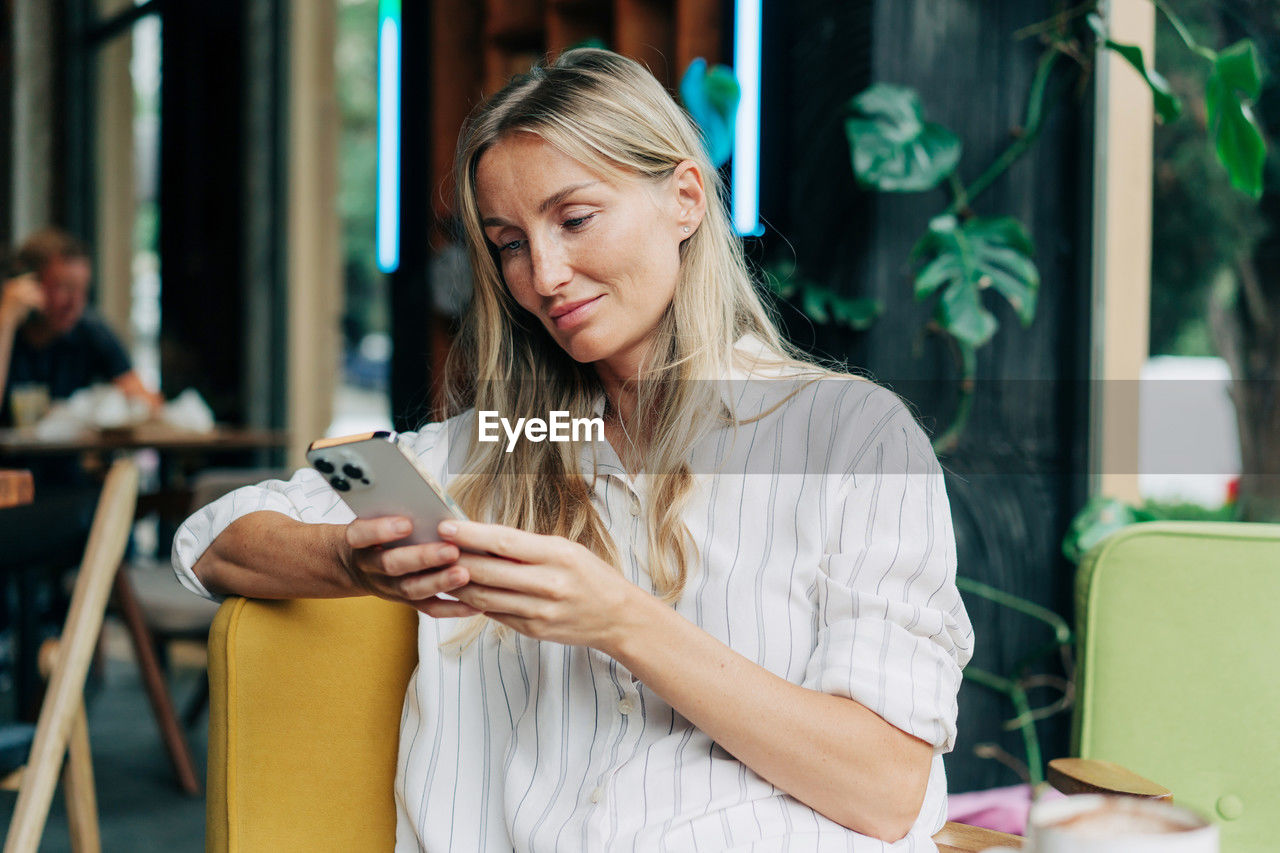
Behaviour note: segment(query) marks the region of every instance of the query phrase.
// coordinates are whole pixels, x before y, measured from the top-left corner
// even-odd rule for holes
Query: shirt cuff
[[[297,519],[299,514],[287,497],[279,492],[258,486],[248,486],[236,490],[193,513],[179,528],[174,537],[171,552],[171,563],[178,580],[190,591],[207,599],[220,602],[227,597],[211,593],[196,576],[193,567],[216,538],[235,520],[257,511],[274,511]]]
[[[961,669],[950,646],[949,615],[941,611],[888,602],[871,595],[858,595],[860,615],[820,625],[817,646],[809,661],[803,686],[859,702],[899,729],[931,744],[937,753],[951,752],[956,740],[957,696],[961,681]]]

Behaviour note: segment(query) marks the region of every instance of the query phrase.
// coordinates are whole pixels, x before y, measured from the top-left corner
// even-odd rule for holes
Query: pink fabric
[[[1032,801],[1030,785],[1019,785],[951,795],[948,798],[948,820],[1018,835],[1025,835],[1028,814]],[[1064,796],[1059,792],[1047,788],[1041,799],[1056,799]]]

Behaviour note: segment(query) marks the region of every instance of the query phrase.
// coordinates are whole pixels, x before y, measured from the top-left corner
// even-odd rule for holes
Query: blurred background
[[[607,46],[641,60],[680,97],[724,156],[735,221],[791,339],[815,354],[862,370],[905,396],[936,440],[947,473],[963,577],[1072,620],[1072,566],[1062,543],[1099,520],[1077,515],[1089,506],[1161,516],[1272,520],[1280,517],[1280,409],[1273,384],[1280,359],[1280,161],[1264,141],[1280,136],[1280,87],[1265,69],[1280,67],[1280,11],[1272,0],[1168,0],[1169,16],[1145,0],[1075,3],[1038,0],[368,0],[5,0],[0,5],[0,244],[11,246],[44,224],[59,224],[88,241],[94,257],[94,306],[125,340],[141,374],[168,397],[195,387],[221,423],[288,432],[272,464],[296,464],[311,438],[372,428],[412,428],[430,417],[453,325],[467,298],[467,266],[453,237],[450,167],[459,124],[474,105],[546,53],[585,43]],[[952,789],[965,792],[1035,778],[1007,693],[968,681],[961,695],[961,741],[947,761]],[[1042,624],[980,592],[965,596],[979,636],[975,664],[988,673],[1027,674],[1023,656],[1052,637]],[[1071,663],[1050,652],[1026,679],[1044,758],[1068,754],[1069,723],[1063,699]]]

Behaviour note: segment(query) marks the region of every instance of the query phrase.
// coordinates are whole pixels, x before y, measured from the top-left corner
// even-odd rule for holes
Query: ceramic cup
[[[1094,795],[1075,795],[1066,798],[1041,802],[1032,808],[1028,821],[1027,842],[1022,853],[1218,853],[1218,829],[1196,813],[1168,802],[1129,797]],[[1012,848],[995,848],[1002,852]]]
[[[37,383],[15,384],[10,390],[10,402],[14,425],[18,427],[29,427],[38,422],[50,408],[51,401],[48,386]]]

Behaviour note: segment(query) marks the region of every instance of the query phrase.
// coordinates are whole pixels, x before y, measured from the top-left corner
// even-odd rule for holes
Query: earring
[[[683,226],[683,233],[687,233],[686,234],[690,232],[690,227],[688,226]]]

